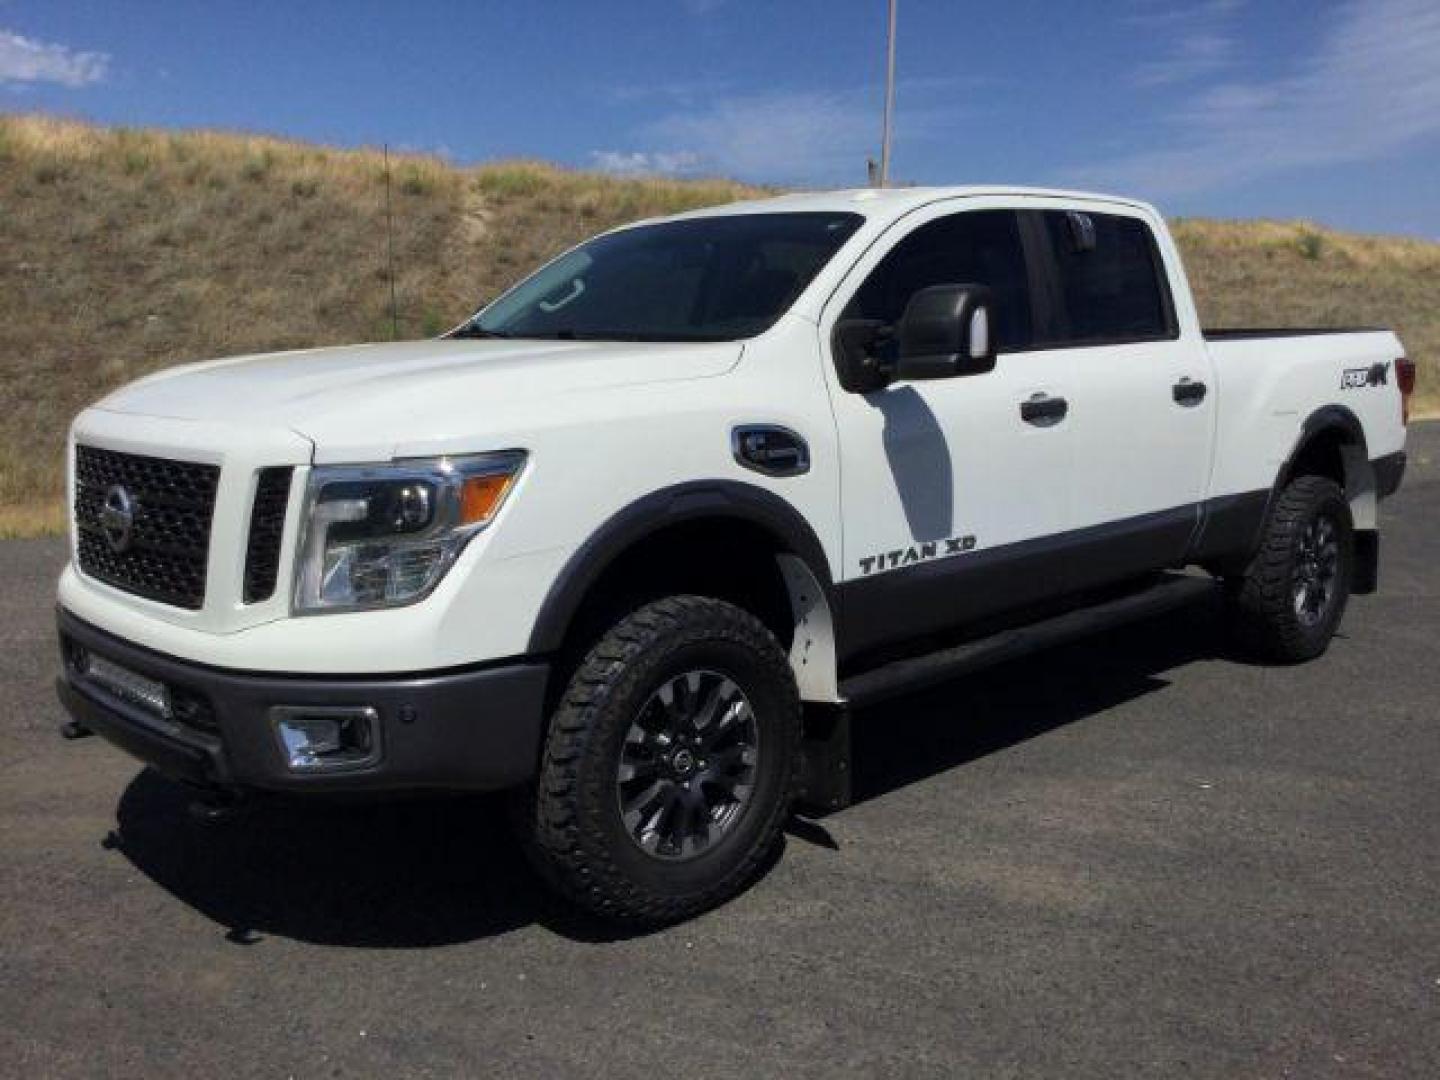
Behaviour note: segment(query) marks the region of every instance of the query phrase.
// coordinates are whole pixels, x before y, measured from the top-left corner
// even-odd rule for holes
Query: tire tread
[[[1348,551],[1344,552],[1341,587],[1345,590],[1327,624],[1319,632],[1300,623],[1293,610],[1292,581],[1293,559],[1299,531],[1322,504],[1336,500],[1346,510],[1342,518],[1347,538],[1350,530],[1348,509],[1341,487],[1328,477],[1306,474],[1295,478],[1282,490],[1267,521],[1259,548],[1243,576],[1232,584],[1230,599],[1232,628],[1243,651],[1260,659],[1292,664],[1311,659],[1324,651],[1343,613],[1349,590],[1348,575],[1352,569]]]
[[[686,918],[726,900],[751,880],[772,848],[787,813],[799,763],[800,705],[788,661],[775,638],[758,619],[728,603],[698,595],[676,595],[645,605],[616,624],[593,647],[575,671],[551,720],[535,795],[529,851],[545,879],[573,902],[610,920],[657,926]],[[661,643],[672,645],[723,639],[749,650],[783,679],[791,722],[787,723],[786,775],[782,797],[774,801],[750,851],[719,880],[696,892],[677,896],[647,890],[618,867],[605,837],[585,822],[581,806],[605,795],[598,790],[582,791],[582,785],[599,783],[584,776],[583,765],[592,752],[598,752],[600,712],[610,701],[627,693],[642,656]]]

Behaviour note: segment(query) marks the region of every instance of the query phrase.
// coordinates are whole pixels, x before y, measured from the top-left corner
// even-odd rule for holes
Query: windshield
[[[663,341],[717,341],[753,337],[778,319],[863,220],[857,214],[799,212],[727,215],[639,226],[595,238],[548,265],[490,304],[455,336]]]

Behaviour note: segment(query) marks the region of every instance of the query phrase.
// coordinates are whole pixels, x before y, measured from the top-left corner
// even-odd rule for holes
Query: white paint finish
[[[499,340],[437,340],[325,348],[230,359],[173,369],[118,390],[100,403],[100,407],[115,412],[289,428],[303,433],[317,446],[315,464],[381,460],[432,445],[460,446],[514,409],[540,404],[554,410],[570,397],[601,390],[719,376],[734,367],[742,350],[737,343],[671,344],[596,342],[518,342]]]
[[[59,602],[78,617],[134,643],[172,656],[220,667],[251,671],[373,674],[451,668],[489,659],[518,656],[527,652],[530,623],[514,615],[538,612],[546,592],[570,555],[570,549],[558,548],[508,560],[484,561],[474,543],[432,595],[421,604],[379,611],[279,618],[221,634],[155,617],[149,604],[127,594],[100,586],[67,567],[59,583]]]
[[[848,393],[838,383],[831,351],[832,330],[852,297],[893,246],[921,226],[959,212],[1014,208],[1015,199],[976,196],[930,202],[909,214],[857,261],[832,295],[819,319],[818,338],[840,437],[845,563],[837,581],[864,577],[863,560],[918,544],[937,543],[956,536],[975,536],[977,547],[988,548],[1062,531],[1066,526],[1076,451],[1073,429],[1064,423],[1038,428],[1020,419],[1020,403],[1036,394],[1070,397],[1072,364],[1067,351],[1035,351],[1000,355],[993,372],[953,379],[892,383],[888,388],[863,395]]]
[[[1393,360],[1404,356],[1403,346],[1393,333],[1381,332],[1207,342],[1218,385],[1216,450],[1209,490],[1216,495],[1267,489],[1297,445],[1305,419],[1328,402],[1343,405],[1356,415],[1365,430],[1368,456],[1372,459],[1404,449],[1404,430],[1400,422],[1400,397],[1393,373]],[[1384,386],[1342,391],[1342,373],[1349,368],[1367,368],[1376,361],[1390,364],[1389,382]]]
[[[656,382],[553,388],[550,394],[512,395],[504,408],[475,409],[461,434],[459,396],[432,385],[435,401],[447,407],[445,423],[431,426],[423,409],[396,409],[390,434],[375,441],[402,456],[522,448],[531,454],[526,469],[494,524],[474,538],[432,596],[415,606],[384,611],[287,617],[303,467],[294,487],[281,577],[274,600],[250,608],[238,604],[253,471],[266,464],[290,463],[296,452],[266,460],[259,450],[242,460],[228,444],[228,428],[209,421],[158,421],[131,414],[86,412],[76,424],[81,440],[163,456],[224,463],[205,610],[189,614],[69,573],[61,583],[61,602],[82,618],[153,649],[220,666],[269,671],[402,672],[454,666],[526,653],[535,619],[553,582],[574,550],[614,514],[657,489],[690,480],[714,478],[747,483],[779,493],[812,525],[838,567],[840,533],[834,430],[827,395],[815,372],[814,328],[801,320],[785,319],[767,335],[767,348],[705,345],[661,351],[639,347],[647,360],[677,359],[676,365],[652,364]],[[802,477],[774,480],[744,469],[731,457],[730,434],[736,423],[778,423],[804,434],[812,447],[812,470]],[[515,371],[456,373],[475,400],[497,400]],[[336,444],[354,447],[374,435],[380,401],[365,409],[355,428]],[[170,435],[118,444],[106,435],[113,426],[148,432],[157,425]],[[284,367],[261,365],[246,377],[285,380]],[[676,369],[694,372],[694,353],[702,361],[701,375],[677,380]],[[212,407],[209,387],[195,399],[202,410]],[[323,429],[297,412],[296,419],[315,432]],[[283,391],[273,390],[271,403],[283,400]],[[711,373],[723,359],[723,378]],[[341,423],[332,412],[324,423]]]
[[[1071,427],[1076,451],[1075,473],[1067,513],[1068,528],[1083,528],[1198,502],[1206,496],[1217,401],[1211,362],[1200,335],[1198,322],[1178,256],[1159,215],[1147,207],[1126,207],[1086,200],[1027,199],[1026,209],[1069,209],[1141,219],[1155,237],[1170,282],[1179,336],[1174,340],[1067,348],[1071,366],[1070,412],[1065,423]],[[1209,392],[1199,404],[1185,408],[1173,400],[1173,386],[1184,379],[1205,383]]]
[[[83,619],[146,647],[206,664],[245,670],[346,673],[415,672],[523,654],[545,596],[578,546],[616,512],[660,488],[707,478],[749,483],[780,495],[811,524],[837,582],[858,576],[858,558],[914,540],[971,534],[988,547],[1202,497],[1268,489],[1309,414],[1329,401],[1345,404],[1362,419],[1372,458],[1403,447],[1396,385],[1341,392],[1341,371],[1402,356],[1399,341],[1387,333],[1203,343],[1175,247],[1152,208],[1128,200],[1006,189],[965,188],[850,192],[786,197],[697,213],[853,210],[867,219],[774,328],[745,343],[680,345],[577,342],[442,341],[314,350],[193,365],[133,383],[76,419],[77,437],[113,449],[222,464],[205,609],[191,613],[141,599],[65,571],[60,602]],[[1073,207],[1143,216],[1153,224],[1171,276],[1182,339],[1164,346],[1006,354],[990,375],[908,384],[860,398],[840,390],[829,356],[829,331],[846,298],[895,240],[926,219],[960,209]],[[298,506],[308,465],[508,449],[528,450],[528,468],[495,523],[473,540],[435,592],[419,605],[383,611],[290,618],[288,611]],[[256,469],[281,464],[298,465],[276,597],[249,608],[239,602],[246,528]],[[778,423],[805,436],[813,463],[805,476],[777,480],[746,470],[731,457],[730,431],[739,423]],[[827,609],[799,606],[809,648],[794,658],[807,698],[834,699],[833,630]],[[1019,401],[1039,390],[1068,398],[1073,409],[1065,424],[1039,429],[1019,421]],[[1182,410],[1171,402],[1169,387],[1180,373],[1208,382],[1211,391],[1202,409]],[[804,590],[791,564],[786,582]]]

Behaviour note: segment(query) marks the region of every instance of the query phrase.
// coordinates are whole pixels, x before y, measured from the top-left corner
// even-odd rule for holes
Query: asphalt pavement
[[[64,554],[57,539],[0,544],[0,1064],[12,1076],[614,1076],[759,1077],[1002,1076],[1428,1077],[1440,1074],[1440,424],[1412,428],[1410,475],[1384,510],[1381,593],[1354,600],[1339,637],[1322,660],[1290,669],[1249,666],[1229,656],[1212,609],[1200,606],[1044,653],[865,712],[856,719],[856,806],[816,823],[794,822],[780,856],[752,889],[722,909],[664,932],[621,938],[553,902],[522,863],[494,798],[262,811],[221,827],[191,821],[183,792],[97,739],[63,743],[54,695],[53,582]]]

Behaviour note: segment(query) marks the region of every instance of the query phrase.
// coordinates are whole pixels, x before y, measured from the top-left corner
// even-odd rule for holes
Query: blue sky
[[[535,0],[381,3],[327,1],[0,0],[0,111],[42,110],[110,123],[238,128],[344,144],[381,143],[441,153],[461,162],[522,155],[623,172],[716,174],[798,187],[863,184],[865,158],[879,152],[885,0]],[[1173,215],[1309,217],[1339,227],[1440,238],[1440,0],[988,0],[900,0],[895,179],[922,183],[1011,182],[1118,190],[1152,199]]]

